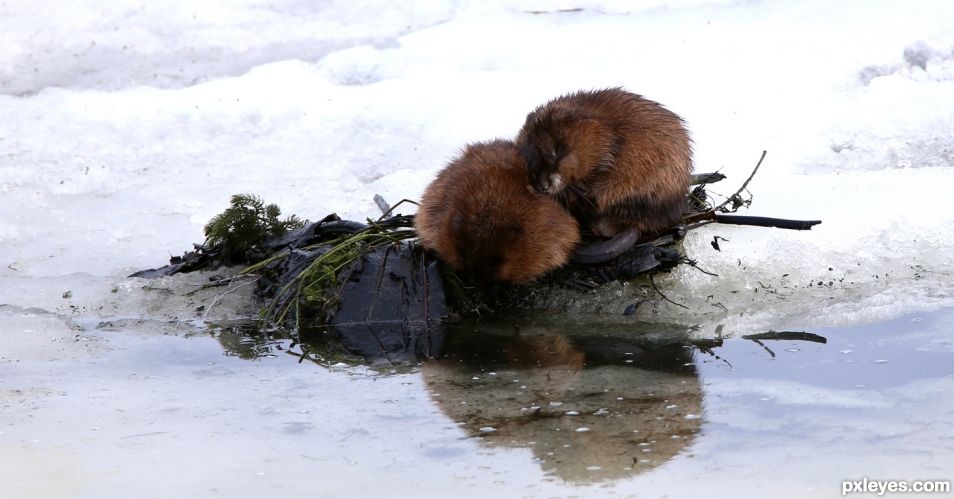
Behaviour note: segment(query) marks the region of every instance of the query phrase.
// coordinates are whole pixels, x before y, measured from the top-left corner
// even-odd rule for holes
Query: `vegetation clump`
[[[329,221],[315,229],[312,242],[292,248],[288,248],[241,271],[242,275],[255,274],[268,277],[263,295],[269,297],[267,306],[263,311],[262,318],[265,324],[284,324],[291,322],[298,328],[302,315],[314,317],[320,323],[327,323],[336,312],[340,303],[344,283],[351,277],[361,273],[363,269],[357,263],[372,253],[390,245],[397,245],[414,237],[413,216],[399,215],[374,221],[369,220],[367,225],[341,221],[349,225],[338,225],[338,220]]]
[[[221,246],[219,256],[223,264],[230,265],[250,262],[259,259],[254,250],[265,240],[283,235],[289,231],[303,227],[306,222],[293,215],[283,219],[279,218],[281,214],[280,208],[274,204],[265,204],[262,198],[251,194],[236,194],[231,197],[231,206],[211,219],[204,228],[206,239],[204,247]]]

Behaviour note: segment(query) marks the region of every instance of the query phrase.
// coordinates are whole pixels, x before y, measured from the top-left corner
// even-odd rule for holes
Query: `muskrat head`
[[[525,144],[521,151],[527,162],[527,166],[529,187],[534,191],[541,193],[558,194],[566,185],[563,176],[560,172],[560,163],[566,154],[566,146],[548,134],[538,134],[538,137]]]
[[[578,222],[551,196],[527,191],[525,159],[513,142],[497,140],[468,145],[463,154],[445,167],[424,193],[414,223],[422,246],[433,251],[449,266],[470,279],[486,283],[491,281],[528,282],[566,263],[580,237]]]
[[[540,109],[528,115],[526,122],[517,139],[520,151],[527,165],[529,187],[534,191],[553,195],[561,192],[566,186],[579,180],[575,138],[575,132],[581,122],[581,117],[572,110],[558,108],[554,109]]]
[[[514,266],[513,257],[517,247],[526,235],[522,225],[511,223],[500,224],[490,219],[464,221],[457,215],[453,220],[456,251],[461,257],[458,269],[461,273],[476,282],[485,284],[491,281],[517,281],[526,280]]]

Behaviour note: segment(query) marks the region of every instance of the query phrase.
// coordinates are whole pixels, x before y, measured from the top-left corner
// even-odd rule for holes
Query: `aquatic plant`
[[[249,253],[268,238],[280,236],[291,230],[303,227],[306,222],[293,215],[280,220],[281,210],[276,204],[266,204],[261,197],[251,194],[236,194],[231,197],[231,206],[211,219],[204,228],[206,247],[221,245],[219,256],[226,265],[249,262],[254,257]]]

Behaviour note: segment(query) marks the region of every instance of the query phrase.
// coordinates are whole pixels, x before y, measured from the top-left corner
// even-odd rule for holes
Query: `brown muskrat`
[[[580,238],[579,227],[575,219],[550,196],[531,191],[526,187],[527,170],[522,156],[512,141],[496,140],[468,145],[459,157],[449,163],[424,192],[415,222],[419,240],[424,247],[433,251],[449,266],[478,281],[527,282],[566,263]]]
[[[558,198],[596,235],[615,239],[579,250],[573,260],[594,263],[613,258],[627,249],[643,235],[671,228],[682,221],[691,170],[691,141],[682,119],[656,102],[618,88],[594,91],[581,91],[556,98],[530,112],[515,142],[527,163],[529,184],[532,189]]]

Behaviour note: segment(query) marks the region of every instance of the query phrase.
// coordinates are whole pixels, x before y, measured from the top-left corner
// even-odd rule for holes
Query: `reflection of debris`
[[[733,368],[732,364],[725,359],[718,355],[709,347],[705,345],[700,344],[695,346],[700,352],[710,356],[725,363],[730,369],[734,369]]]
[[[767,352],[768,352],[771,357],[775,359],[776,355],[774,352],[758,339],[751,339],[751,341],[752,341],[760,346]]]
[[[774,331],[770,331],[765,333],[761,333],[742,336],[743,339],[754,340],[779,340],[802,341],[806,341],[820,343],[827,343],[827,338],[813,333],[788,331],[784,331],[778,332]]]

